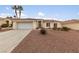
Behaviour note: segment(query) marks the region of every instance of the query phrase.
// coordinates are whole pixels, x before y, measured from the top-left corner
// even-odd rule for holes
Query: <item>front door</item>
[[[57,23],[54,23],[54,29],[57,29]]]
[[[41,21],[38,21],[38,28],[41,28]]]

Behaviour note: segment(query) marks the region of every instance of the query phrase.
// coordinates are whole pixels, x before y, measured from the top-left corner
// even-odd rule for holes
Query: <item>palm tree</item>
[[[19,19],[21,16],[21,12],[22,14],[23,7],[19,5],[18,7],[19,15]]]
[[[19,6],[15,5],[11,7],[13,8],[12,9],[15,11],[16,17],[17,19],[17,13],[18,7]]]

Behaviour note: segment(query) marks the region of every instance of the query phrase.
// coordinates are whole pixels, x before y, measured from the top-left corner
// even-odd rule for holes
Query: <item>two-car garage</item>
[[[20,30],[33,29],[33,21],[20,20],[17,20],[13,22],[13,29],[19,29],[17,30],[21,29]]]
[[[17,29],[32,29],[33,27],[33,23],[17,23]]]

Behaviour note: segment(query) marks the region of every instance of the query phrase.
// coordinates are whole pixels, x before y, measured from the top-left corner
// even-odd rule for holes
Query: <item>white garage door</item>
[[[17,25],[17,29],[32,29],[33,28],[33,24],[31,23],[18,23]]]

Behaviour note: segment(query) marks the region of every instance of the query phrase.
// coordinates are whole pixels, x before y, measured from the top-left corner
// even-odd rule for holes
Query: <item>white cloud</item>
[[[2,13],[1,12],[0,17],[4,18],[8,16],[14,16],[12,14],[6,13]],[[21,16],[21,18],[25,18],[28,17],[26,14],[22,13]]]
[[[21,18],[27,18],[28,16],[26,14],[22,13],[21,14]]]
[[[38,12],[38,16],[44,16],[46,15],[42,12]]]
[[[79,12],[76,14],[79,15]]]
[[[4,17],[11,16],[12,16],[12,14],[6,13],[2,13],[1,12],[0,17],[6,18]]]
[[[42,19],[42,18],[38,16],[36,17],[30,17],[33,18],[38,19]]]
[[[9,10],[9,7],[6,7],[7,10]]]
[[[42,19],[48,19],[52,20],[54,18],[46,18],[48,17]]]

